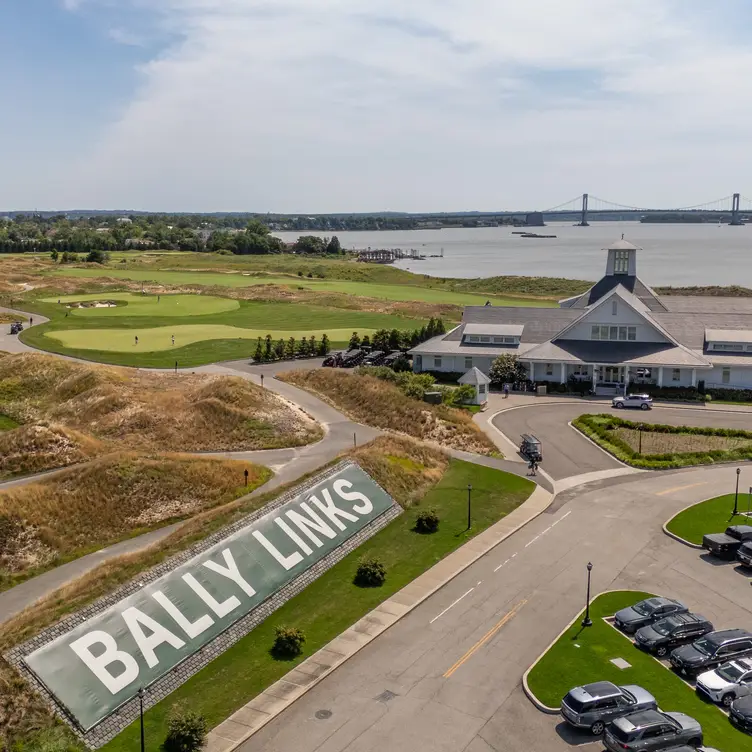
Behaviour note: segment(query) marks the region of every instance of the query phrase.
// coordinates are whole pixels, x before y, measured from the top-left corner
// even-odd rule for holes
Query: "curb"
[[[535,660],[525,672],[522,678],[522,685],[524,693],[534,706],[540,711],[549,715],[559,715],[560,712],[558,708],[553,708],[542,703],[531,690],[528,684],[528,677],[531,672],[565,633],[577,622],[580,617],[581,612],[579,612],[552,641],[540,655]],[[619,589],[617,590],[608,590],[600,592],[593,598],[591,602],[603,595],[615,592],[630,592],[629,590]]]
[[[686,546],[698,550],[703,550],[703,546],[692,543],[684,539],[668,530],[668,525],[679,515],[685,511],[702,503],[716,497],[711,497],[709,498],[689,505],[680,510],[676,513],[663,524],[662,527],[663,532],[669,537]]]
[[[626,468],[637,470],[645,471],[645,468],[640,468],[630,465],[619,459],[605,449],[574,425],[572,421],[568,421],[568,426],[580,436],[587,440],[591,444],[596,447],[610,458]]]
[[[293,669],[209,732],[205,752],[231,752],[238,747],[363,648],[501,543],[543,513],[556,497],[537,484],[535,490],[522,505],[507,516],[450,554],[386,600]],[[527,516],[510,528],[506,520],[520,510]],[[525,510],[525,506],[533,506],[533,509]]]

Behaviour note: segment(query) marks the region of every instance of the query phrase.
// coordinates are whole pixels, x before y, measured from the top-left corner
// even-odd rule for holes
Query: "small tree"
[[[265,360],[272,360],[273,350],[272,338],[270,334],[267,334],[265,338],[264,355]]]
[[[316,355],[318,351],[317,346],[315,335],[311,335],[309,339],[308,348],[309,355],[312,357]]]
[[[309,350],[308,341],[306,337],[303,337],[299,343],[298,350],[298,355],[304,358],[308,356]]]
[[[367,348],[371,347],[371,343],[369,335],[364,335],[361,341],[361,347],[366,348]]]
[[[55,262],[57,262],[59,255],[58,251],[55,249],[53,249],[50,254],[50,258]]]
[[[381,329],[376,332],[373,336],[372,343],[373,347],[378,350],[385,351],[389,350],[389,334],[387,330]]]
[[[349,349],[356,349],[360,347],[361,341],[359,336],[357,332],[353,332],[351,337],[349,341]]]
[[[435,336],[441,335],[446,333],[446,328],[442,318],[437,318],[435,322]]]
[[[342,251],[340,242],[337,236],[333,236],[329,241],[326,248],[326,254],[340,254]]]
[[[436,336],[436,325],[435,318],[431,317],[426,327],[426,334],[429,339]]]
[[[434,509],[427,509],[419,512],[417,516],[414,528],[415,531],[421,534],[431,534],[438,531],[440,519],[437,513]]]
[[[290,337],[286,344],[285,353],[285,357],[289,359],[294,359],[296,351],[296,341],[294,337]]]
[[[328,336],[325,332],[322,336],[321,341],[319,345],[319,355],[325,356],[329,353],[330,349],[330,344]]]
[[[203,716],[193,711],[187,711],[179,706],[174,706],[170,714],[167,735],[161,746],[162,752],[197,752],[204,746],[207,732],[207,722]]]
[[[383,563],[377,559],[360,560],[353,582],[360,587],[379,587],[385,582],[386,576],[386,569]]]
[[[488,374],[493,386],[497,387],[507,383],[511,383],[526,380],[526,373],[523,366],[519,363],[517,355],[510,353],[504,353],[495,359]]]
[[[90,251],[86,257],[86,262],[91,263],[105,264],[109,259],[109,254],[104,251],[97,249],[95,249]]]
[[[401,342],[401,332],[397,329],[392,329],[389,333],[389,337],[388,344],[390,350],[396,350],[400,348]]]
[[[280,339],[275,345],[274,349],[274,353],[275,359],[279,360],[283,359],[285,354],[286,344],[284,339]]]
[[[300,629],[292,627],[278,626],[275,630],[275,640],[271,651],[275,658],[288,659],[294,658],[301,654],[303,646],[306,640],[305,636]]]
[[[263,361],[264,357],[262,338],[258,336],[256,348],[254,354],[253,359],[255,362],[259,362]]]

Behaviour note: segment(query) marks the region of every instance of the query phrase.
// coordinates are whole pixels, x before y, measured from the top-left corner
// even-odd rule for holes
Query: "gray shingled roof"
[[[558,361],[612,363],[651,366],[668,366],[698,368],[711,368],[710,362],[701,355],[685,348],[662,343],[634,342],[606,342],[582,340],[558,340],[538,345],[525,354],[526,359],[544,362]]]
[[[476,367],[474,367],[457,380],[459,384],[467,384],[476,386],[490,383],[490,379]]]
[[[581,295],[573,299],[567,299],[566,304],[568,308],[576,308],[583,309],[595,303],[620,284],[627,290],[637,296],[651,311],[656,312],[668,310],[665,305],[652,289],[636,276],[626,275],[609,275],[602,278],[592,287]]]

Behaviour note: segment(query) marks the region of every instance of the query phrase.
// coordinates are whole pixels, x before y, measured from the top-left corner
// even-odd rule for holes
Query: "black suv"
[[[748,695],[737,699],[731,704],[729,717],[734,726],[752,735],[752,695]]]
[[[700,672],[713,668],[725,662],[739,658],[752,656],[752,633],[742,629],[729,629],[710,633],[691,644],[677,648],[671,652],[670,661],[673,668],[684,676],[695,676]]]
[[[742,544],[747,541],[752,541],[752,526],[748,525],[737,525],[727,527],[724,533],[712,534],[707,534],[703,536],[703,548],[713,555],[723,559],[731,560],[735,559],[738,551]]]
[[[660,657],[665,657],[673,648],[692,642],[714,630],[711,622],[702,616],[688,612],[676,614],[639,629],[634,636],[636,645]]]
[[[686,613],[689,609],[683,604],[674,600],[662,597],[652,597],[637,603],[630,607],[622,609],[615,614],[614,621],[616,627],[627,633],[634,633],[640,628],[677,613]]]
[[[655,750],[666,750],[674,746],[685,744],[691,747],[697,747],[702,744],[703,736],[700,724],[694,719],[682,713],[649,710],[627,715],[617,719],[608,725],[604,737],[604,747],[611,752],[651,752]]]

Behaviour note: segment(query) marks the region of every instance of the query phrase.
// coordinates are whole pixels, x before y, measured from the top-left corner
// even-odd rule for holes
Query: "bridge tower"
[[[732,212],[730,226],[741,226],[743,223],[740,216],[740,193],[734,193],[732,199]]]
[[[582,200],[581,221],[577,226],[587,227],[589,226],[588,217],[588,199],[589,197],[587,193],[582,194]]]

